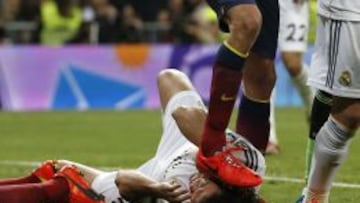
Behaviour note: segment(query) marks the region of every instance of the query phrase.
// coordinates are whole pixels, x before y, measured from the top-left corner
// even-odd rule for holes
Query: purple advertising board
[[[218,45],[141,45],[95,46],[72,46],[51,48],[51,47],[28,46],[0,47],[0,100],[3,109],[12,111],[66,109],[101,109],[105,108],[116,109],[141,108],[159,108],[159,103],[156,85],[156,79],[158,72],[165,68],[175,68],[180,69],[188,75],[204,99],[208,99],[211,76],[211,68],[217,49]],[[276,99],[277,105],[284,106],[302,105],[280,60],[277,58],[277,69],[278,77]],[[307,61],[309,60],[310,52],[306,56]]]

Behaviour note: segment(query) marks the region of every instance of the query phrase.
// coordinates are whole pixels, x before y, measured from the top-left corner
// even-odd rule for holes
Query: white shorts
[[[140,167],[139,170],[144,173],[157,180],[161,180],[164,172],[171,161],[182,153],[187,149],[196,147],[192,143],[187,140],[180,131],[175,121],[172,116],[172,114],[177,108],[182,106],[187,107],[196,107],[206,109],[205,105],[203,103],[199,94],[194,91],[182,91],[173,96],[169,101],[162,115],[162,119],[163,133],[155,155],[152,159],[147,162]]]
[[[291,0],[279,0],[280,14],[280,18],[279,33],[278,46],[280,51],[288,51],[305,52],[307,48],[308,38],[309,24],[309,4],[307,0],[301,5],[296,4]]]
[[[329,93],[335,96],[349,98],[360,98],[360,22],[341,21],[333,20],[319,16],[318,19],[317,32],[317,36],[314,53],[312,59],[308,84],[316,88]]]

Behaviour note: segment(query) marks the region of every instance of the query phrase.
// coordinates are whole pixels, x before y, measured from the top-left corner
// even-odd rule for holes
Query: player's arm
[[[178,127],[184,136],[191,142],[197,146],[201,145],[200,144],[202,132],[206,117],[207,113],[202,109],[194,107],[178,107],[172,114],[173,117],[176,122]]]
[[[132,170],[119,170],[115,182],[119,190],[120,195],[127,200],[131,202],[136,202],[140,200],[148,197],[159,198],[164,199],[170,202],[178,203],[188,200],[190,197],[189,193],[184,189],[182,189],[180,185],[175,182],[159,182],[153,179],[138,171]]]

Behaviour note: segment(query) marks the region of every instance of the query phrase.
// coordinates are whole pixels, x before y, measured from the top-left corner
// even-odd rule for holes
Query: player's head
[[[190,180],[191,202],[194,203],[260,203],[265,201],[260,199],[256,193],[254,188],[236,188],[236,189],[228,187],[218,181],[212,180],[206,177],[201,174],[195,174]]]

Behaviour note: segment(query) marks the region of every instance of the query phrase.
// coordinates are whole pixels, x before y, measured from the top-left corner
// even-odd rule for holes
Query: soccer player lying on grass
[[[185,74],[176,70],[168,69],[160,73],[158,79],[158,86],[162,109],[163,133],[155,156],[136,170],[120,170],[112,172],[105,172],[76,163],[62,160],[58,161],[47,161],[29,176],[24,178],[0,181],[0,202],[13,203],[73,202],[84,203],[104,203],[141,202],[149,198],[156,199],[160,202],[225,203],[253,203],[264,202],[257,195],[261,181],[261,177],[265,172],[265,161],[263,156],[255,147],[242,137],[228,130],[226,134],[227,142],[222,158],[236,166],[243,171],[242,182],[247,183],[242,187],[230,187],[217,180],[211,179],[198,172],[195,163],[195,158],[201,138],[202,127],[206,117],[206,109],[200,97]]]

